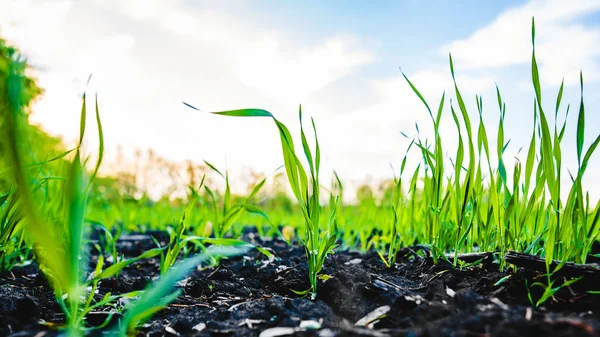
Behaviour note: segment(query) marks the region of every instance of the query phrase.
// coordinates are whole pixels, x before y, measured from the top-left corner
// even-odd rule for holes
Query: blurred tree
[[[361,205],[365,205],[370,206],[375,204],[375,198],[374,193],[370,185],[368,184],[363,184],[357,188],[356,194],[356,198],[359,204]]]
[[[6,192],[12,185],[6,172],[9,172],[11,165],[7,160],[8,157],[5,146],[6,142],[2,139],[6,133],[8,108],[8,90],[7,81],[9,76],[9,72],[16,67],[25,74],[29,71],[28,66],[23,57],[19,53],[17,49],[8,45],[5,40],[0,37],[0,141],[0,174],[0,193]],[[62,151],[61,139],[50,136],[38,126],[29,125],[28,139],[24,139],[22,143],[27,144],[26,151],[30,156],[30,162],[37,162],[46,160]],[[26,76],[24,83],[24,88],[19,94],[24,105],[24,112],[29,118],[31,103],[42,94],[42,90],[38,87],[33,78]]]

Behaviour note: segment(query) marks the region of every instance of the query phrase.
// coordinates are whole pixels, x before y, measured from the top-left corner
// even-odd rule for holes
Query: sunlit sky
[[[249,168],[267,173],[282,164],[278,134],[272,122],[266,119],[239,119],[214,116],[184,107],[182,100],[207,111],[252,107],[268,109],[296,133],[298,105],[302,104],[304,113],[316,120],[324,159],[324,175],[335,169],[348,182],[375,181],[392,176],[391,164],[398,167],[408,142],[399,131],[414,137],[416,121],[423,137],[432,136],[428,113],[401,76],[400,67],[435,108],[445,88],[449,97],[454,97],[447,55],[452,52],[458,83],[473,119],[477,116],[474,94],[483,95],[484,115],[491,143],[495,144],[498,109],[495,90],[497,84],[506,103],[506,139],[512,139],[505,156],[510,167],[521,146],[528,144],[533,120],[533,92],[531,82],[531,16],[536,16],[536,49],[544,91],[543,104],[552,116],[558,88],[563,77],[566,85],[561,112],[571,103],[570,125],[564,139],[564,160],[567,168],[575,169],[575,129],[579,98],[579,70],[584,70],[587,145],[600,131],[600,0],[498,1],[401,0],[397,1],[252,1],[100,0],[54,1],[0,0],[0,35],[20,48],[29,60],[45,93],[33,108],[32,120],[54,134],[73,140],[78,132],[80,97],[90,73],[94,73],[88,91],[98,94],[109,160],[117,147],[151,149],[170,160],[207,160],[240,172]],[[457,133],[448,108],[441,126],[447,151],[454,156]],[[587,185],[593,196],[600,197],[600,152],[588,169]],[[90,132],[89,148],[95,143]]]

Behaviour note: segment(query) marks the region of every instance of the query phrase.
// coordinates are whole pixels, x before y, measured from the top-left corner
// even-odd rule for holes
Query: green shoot
[[[211,246],[202,253],[187,259],[176,264],[160,277],[158,281],[148,287],[135,302],[127,306],[125,315],[120,323],[118,331],[113,332],[117,335],[123,337],[129,336],[135,332],[136,327],[146,321],[153,315],[164,308],[181,294],[180,290],[173,291],[174,285],[183,279],[194,269],[199,265],[215,257],[229,257],[242,254],[246,251],[245,247],[225,247]]]
[[[303,150],[308,164],[308,170],[304,167],[297,154],[292,137],[287,127],[273,116],[270,112],[260,109],[245,109],[213,112],[213,114],[238,117],[271,117],[279,131],[285,167],[290,186],[300,206],[306,226],[306,236],[303,242],[307,255],[309,270],[309,280],[311,287],[306,293],[310,292],[312,300],[316,298],[317,292],[317,281],[328,253],[332,252],[336,239],[335,233],[331,233],[327,230],[322,230],[320,226],[321,213],[319,172],[320,166],[320,149],[314,119],[312,123],[315,139],[314,155],[309,146],[302,123],[302,110],[300,106],[299,114],[301,137]],[[331,228],[335,222],[336,214],[335,208],[333,208],[327,228]]]
[[[271,221],[266,214],[259,208],[251,203],[252,199],[256,196],[265,183],[267,178],[266,177],[253,186],[249,195],[240,202],[235,204],[231,192],[229,181],[229,175],[227,169],[224,174],[213,165],[206,161],[204,163],[220,176],[225,179],[225,191],[223,197],[223,202],[220,210],[217,202],[218,197],[214,191],[205,185],[204,188],[211,198],[213,213],[213,233],[215,238],[223,238],[230,230],[236,221],[245,212],[247,212],[259,215],[272,225]]]

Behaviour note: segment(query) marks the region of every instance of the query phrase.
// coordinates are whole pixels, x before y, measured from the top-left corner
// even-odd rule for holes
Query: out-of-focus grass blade
[[[58,155],[47,160],[30,164],[28,165],[31,167],[40,165],[44,165],[51,162],[61,159],[65,157],[77,149],[71,149],[66,151],[65,151]]]
[[[85,91],[82,97],[82,106],[80,116],[80,132],[79,143],[78,141],[79,147],[80,147],[83,141],[84,136],[85,132],[87,114],[86,111],[86,94]]]
[[[193,257],[187,259],[170,268],[168,272],[143,292],[139,299],[132,304],[128,306],[124,318],[120,323],[119,336],[126,337],[129,333],[134,331],[136,326],[150,318],[156,312],[175,300],[179,294],[179,291],[173,292],[173,286],[187,276],[195,267],[214,256],[232,256],[241,254],[244,251],[233,247],[208,247],[205,252]]]
[[[265,177],[257,184],[253,187],[250,194],[249,193],[245,200],[246,203],[250,201],[261,189],[264,185],[266,183],[267,177]]]
[[[16,195],[21,201],[23,212],[27,218],[27,234],[36,242],[39,252],[38,257],[43,265],[52,272],[58,285],[65,289],[67,288],[69,274],[65,263],[68,259],[64,252],[56,243],[59,242],[50,228],[42,219],[29,191],[30,185],[29,171],[25,163],[25,158],[20,140],[26,138],[25,116],[23,110],[22,93],[24,85],[24,62],[9,62],[8,77],[6,81],[6,86],[8,102],[7,124],[5,137],[8,143],[7,149],[13,166],[14,177],[17,184]]]
[[[225,175],[212,164],[205,160],[204,159],[204,163],[208,166],[214,171],[220,175],[221,177],[225,178]]]
[[[95,278],[101,280],[99,279],[104,279],[112,276],[133,263],[141,260],[150,258],[155,257],[161,254],[167,247],[166,246],[162,248],[155,248],[148,250],[140,255],[134,258],[123,260],[113,264],[97,273],[96,274]]]
[[[103,159],[104,149],[104,138],[103,129],[100,117],[99,109],[98,104],[98,97],[96,93],[95,102],[95,113],[98,131],[99,143],[99,147],[98,158],[93,172],[90,180],[93,180],[97,175]]]
[[[0,196],[0,207],[2,207],[6,201],[7,201],[9,196],[10,196],[10,193],[6,193],[6,194]]]
[[[78,151],[71,166],[71,171],[69,179],[67,179],[68,192],[65,200],[68,206],[68,237],[69,273],[70,285],[68,289],[73,290],[77,290],[80,280],[80,268],[83,237],[83,232],[84,216],[87,196],[86,198],[84,179],[84,172],[80,160]],[[79,301],[75,297],[73,305]],[[70,294],[72,299],[74,294]]]
[[[265,212],[259,208],[253,205],[249,204],[244,204],[244,209],[249,213],[258,215],[267,221],[267,222],[277,233],[282,239],[288,243],[289,243],[289,241],[284,235],[278,227],[273,223]]]
[[[272,260],[275,256],[274,254],[263,248],[258,245],[252,244],[242,240],[230,238],[212,238],[196,236],[188,236],[180,242],[185,243],[191,241],[196,241],[204,243],[208,243],[219,246],[228,247],[234,247],[238,248],[240,253],[246,252],[250,249],[256,249],[268,258]],[[227,254],[222,256],[228,256]]]

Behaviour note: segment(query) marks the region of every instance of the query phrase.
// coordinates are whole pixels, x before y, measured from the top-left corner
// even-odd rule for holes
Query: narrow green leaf
[[[584,142],[585,124],[585,114],[583,94],[583,79],[582,72],[580,72],[580,80],[581,96],[580,107],[578,116],[577,133],[577,153],[578,163],[581,168],[581,158],[583,147]]]
[[[429,114],[432,119],[432,120],[435,124],[435,120],[434,118],[431,110],[429,106],[424,98],[418,90],[408,78],[401,69],[401,72],[403,76],[413,91],[420,99],[425,106],[428,111]]]
[[[151,317],[156,312],[177,298],[180,292],[179,291],[173,292],[173,286],[187,275],[199,264],[209,260],[213,256],[230,256],[239,255],[242,251],[229,247],[210,247],[203,253],[183,261],[170,268],[169,271],[146,289],[137,301],[127,306],[125,314],[121,322],[119,332],[119,336],[127,336],[138,325]]]
[[[90,179],[93,180],[97,175],[103,159],[104,151],[104,136],[103,129],[100,117],[99,109],[98,104],[98,98],[96,94],[95,105],[95,112],[98,132],[99,144],[98,156],[94,170]]]
[[[205,160],[204,159],[204,163],[215,172],[221,176],[221,177],[225,179],[225,175],[212,164]]]

